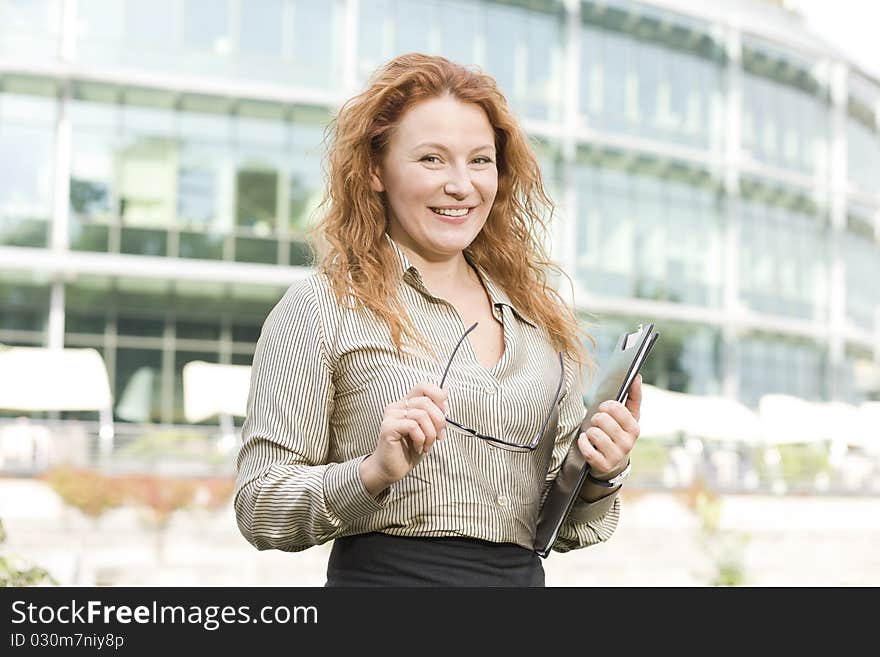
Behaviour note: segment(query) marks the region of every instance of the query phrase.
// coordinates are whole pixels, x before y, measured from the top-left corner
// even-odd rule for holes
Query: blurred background
[[[531,138],[557,209],[552,222],[552,254],[571,278],[558,283],[596,337],[599,366],[622,332],[653,320],[662,334],[646,368],[642,428],[619,529],[608,543],[547,560],[549,585],[880,585],[880,243],[880,52],[866,29],[879,18],[872,2],[479,0],[0,0],[0,583],[127,585],[322,585],[329,544],[295,554],[256,551],[237,533],[231,498],[252,354],[265,316],[290,284],[314,271],[303,236],[322,193],[322,131],[343,101],[362,89],[369,74],[395,55],[419,50],[480,67],[495,77]]]

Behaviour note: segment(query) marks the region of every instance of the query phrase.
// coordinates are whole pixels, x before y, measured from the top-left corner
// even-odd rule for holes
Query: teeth
[[[447,216],[460,217],[466,215],[470,210],[466,208],[458,209],[443,209],[431,208],[433,212]]]

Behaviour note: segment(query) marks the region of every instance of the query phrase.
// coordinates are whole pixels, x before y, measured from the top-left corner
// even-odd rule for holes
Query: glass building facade
[[[571,277],[580,312],[598,339],[598,362],[623,328],[654,320],[663,332],[645,380],[676,391],[725,395],[755,406],[763,393],[788,393],[812,400],[880,400],[880,90],[880,84],[805,32],[796,17],[769,3],[711,3],[540,0],[0,0],[0,342],[7,345],[95,347],[108,363],[117,422],[182,423],[182,367],[191,360],[249,365],[264,317],[292,281],[312,271],[304,236],[322,194],[322,132],[341,102],[361,89],[372,71],[397,54],[421,50],[480,67],[495,77],[534,143],[557,209],[553,223],[553,255]]]

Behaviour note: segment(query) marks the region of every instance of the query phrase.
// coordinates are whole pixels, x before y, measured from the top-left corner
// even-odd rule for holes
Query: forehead
[[[472,147],[483,144],[494,144],[494,130],[485,112],[479,105],[463,102],[449,96],[444,96],[419,102],[408,109],[401,118],[391,140],[391,145],[397,144],[405,148],[412,148],[424,141],[438,142],[452,146]]]

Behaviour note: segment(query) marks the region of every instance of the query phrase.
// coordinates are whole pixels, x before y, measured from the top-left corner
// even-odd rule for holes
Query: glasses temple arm
[[[533,444],[537,443],[543,435],[550,420],[559,398],[560,391],[564,381],[564,364],[562,351],[558,353],[561,371],[561,373],[556,392],[553,404],[541,427],[541,428]]]
[[[461,337],[452,352],[448,361],[439,385],[442,389],[449,369],[458,350],[468,334],[476,328],[479,322],[475,322],[470,328],[469,327]]]

